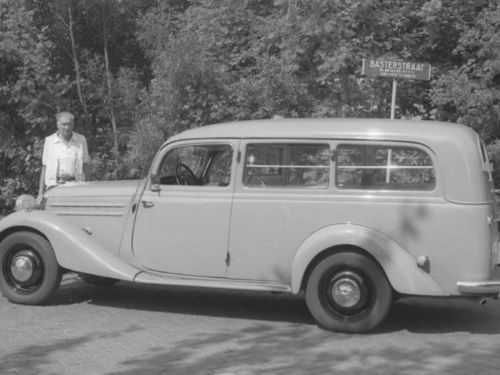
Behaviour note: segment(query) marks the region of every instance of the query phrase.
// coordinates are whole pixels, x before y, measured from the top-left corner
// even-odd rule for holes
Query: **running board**
[[[257,282],[242,280],[219,278],[204,278],[190,277],[178,275],[160,275],[153,273],[142,271],[135,275],[133,282],[139,283],[176,286],[198,287],[224,289],[255,291],[266,291],[291,293],[291,287],[287,285],[270,282]]]

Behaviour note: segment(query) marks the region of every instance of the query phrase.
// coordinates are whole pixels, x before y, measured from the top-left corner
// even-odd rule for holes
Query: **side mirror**
[[[150,190],[154,192],[158,192],[162,190],[161,189],[158,176],[156,174],[152,174],[150,178],[151,185]]]

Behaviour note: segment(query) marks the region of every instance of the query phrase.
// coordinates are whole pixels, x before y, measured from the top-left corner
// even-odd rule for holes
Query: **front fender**
[[[5,234],[21,230],[34,230],[43,234],[51,244],[54,250],[57,261],[60,266],[73,271],[124,280],[132,281],[139,270],[125,262],[117,256],[104,248],[89,235],[82,230],[68,223],[56,215],[40,210],[19,211],[9,215],[0,221],[0,240]]]
[[[307,268],[314,258],[327,249],[338,246],[353,246],[363,249],[374,257],[384,270],[393,288],[398,292],[406,294],[437,296],[445,294],[441,287],[435,281],[430,274],[418,267],[416,259],[405,249],[388,237],[377,231],[367,227],[350,224],[339,224],[323,228],[314,233],[303,242],[297,252],[292,265],[292,290],[295,294],[299,291]]]

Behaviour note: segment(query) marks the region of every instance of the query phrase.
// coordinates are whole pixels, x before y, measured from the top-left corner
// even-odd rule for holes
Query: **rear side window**
[[[327,188],[329,184],[329,180],[331,159],[331,153],[329,145],[325,144],[248,144],[246,152],[244,182],[245,186],[256,187],[318,188]]]
[[[342,189],[367,189],[390,190],[433,190],[435,186],[435,173],[431,158],[424,150],[414,147],[399,146],[371,145],[342,144],[337,147],[336,154],[336,186]]]

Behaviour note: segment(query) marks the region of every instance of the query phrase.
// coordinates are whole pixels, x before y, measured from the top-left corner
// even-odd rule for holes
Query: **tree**
[[[500,160],[498,142],[500,55],[500,16],[498,3],[487,0],[418,0],[414,1],[384,0],[349,1],[331,0],[152,0],[138,2],[133,0],[23,0],[0,0],[0,168],[4,191],[7,179],[16,192],[29,191],[34,187],[34,177],[19,177],[30,169],[36,175],[41,138],[51,130],[53,113],[62,109],[74,111],[79,121],[77,129],[87,135],[95,178],[135,177],[153,156],[154,148],[170,135],[189,128],[222,121],[267,118],[277,115],[288,117],[390,117],[391,81],[383,78],[374,79],[361,76],[361,59],[369,57],[391,57],[431,63],[432,81],[399,81],[397,115],[462,122],[476,129],[488,142],[496,158]]]
[[[14,197],[20,193],[36,190],[40,168],[41,144],[40,140],[45,131],[51,127],[56,107],[69,87],[68,81],[52,72],[49,58],[53,45],[45,35],[45,29],[38,29],[33,22],[33,12],[27,10],[21,2],[13,0],[0,0],[0,145],[0,188],[2,192],[0,200],[0,208],[12,205]]]
[[[135,19],[142,9],[149,6],[149,1],[115,1],[89,0],[84,2],[60,0],[53,1],[41,0],[31,0],[30,4],[34,11],[37,24],[45,28],[57,47],[51,58],[52,65],[70,76],[74,85],[68,96],[67,108],[75,113],[78,121],[77,130],[86,134],[93,159],[94,178],[115,178],[121,175],[120,155],[126,148],[127,138],[134,116],[130,116],[130,107],[121,112],[124,107],[118,105],[124,96],[130,98],[130,92],[115,91],[124,88],[123,81],[125,77],[135,80],[128,85],[133,87],[139,82],[146,82],[149,76],[150,63],[145,56],[135,38]],[[135,72],[120,77],[121,86],[115,82],[122,71]]]
[[[496,126],[500,119],[500,9],[497,4],[492,4],[480,10],[472,23],[465,26],[452,53],[455,63],[442,73],[434,83],[430,95],[436,108],[435,116],[441,119],[460,122],[470,126],[479,132],[485,140],[492,141],[500,136],[500,129]]]

